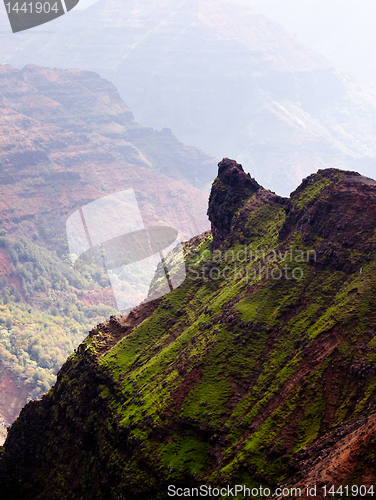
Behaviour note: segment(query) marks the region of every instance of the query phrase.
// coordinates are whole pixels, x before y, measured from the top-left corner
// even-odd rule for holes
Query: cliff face
[[[367,175],[372,175],[376,153],[375,133],[376,99],[374,90],[359,86],[354,79],[337,68],[328,60],[310,50],[278,24],[243,5],[214,0],[133,1],[101,0],[84,11],[74,11],[49,24],[51,32],[41,36],[25,33],[18,36],[2,34],[0,61],[20,68],[29,63],[62,68],[78,68],[97,72],[114,83],[139,122],[160,129],[170,127],[182,142],[200,147],[218,156],[228,155],[239,159],[264,186],[287,196],[305,177],[318,168],[334,167],[355,169]],[[197,181],[211,182],[216,172],[198,171]]]
[[[169,483],[180,486],[243,484],[270,488],[271,496],[277,484],[295,485],[304,491],[306,485],[317,485],[317,498],[323,498],[322,485],[375,484],[376,337],[375,292],[376,252],[371,221],[376,207],[376,182],[351,172],[323,170],[307,179],[287,200],[265,190],[243,173],[241,166],[225,158],[220,164],[219,175],[213,185],[210,211],[217,238],[212,252],[213,236],[207,233],[187,243],[187,278],[183,285],[164,297],[134,309],[128,316],[119,316],[97,326],[60,370],[56,385],[39,401],[28,403],[9,431],[0,462],[0,484],[4,499],[103,499],[120,497],[126,499],[165,499]],[[228,206],[232,195],[236,206],[226,226],[218,231],[222,203]],[[227,190],[216,204],[216,195],[227,186]]]

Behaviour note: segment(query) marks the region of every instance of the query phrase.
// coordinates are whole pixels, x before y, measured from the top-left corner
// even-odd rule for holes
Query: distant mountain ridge
[[[376,92],[363,87],[323,57],[308,49],[279,25],[266,17],[244,6],[217,0],[157,0],[151,3],[144,0],[101,0],[84,11],[71,13],[50,24],[53,33],[41,35],[23,34],[18,38],[2,35],[3,44],[0,48],[0,60],[20,67],[30,62],[48,66],[94,70],[115,84],[139,121],[158,129],[169,127],[180,140],[199,147],[220,157],[229,156],[238,158],[264,186],[287,196],[304,177],[321,168],[335,167],[359,171],[365,175],[373,176],[376,154]]]
[[[186,244],[187,280],[177,289],[162,298],[135,308],[128,316],[114,316],[96,327],[61,369],[55,386],[39,401],[29,402],[11,428],[0,458],[0,486],[5,500],[76,498],[82,500],[102,500],[119,497],[125,500],[165,500],[169,484],[184,488],[205,486],[220,487],[239,485],[269,491],[255,498],[282,498],[275,488],[286,485],[302,489],[300,498],[312,498],[305,489],[316,486],[315,498],[322,500],[333,484],[335,491],[342,485],[365,486],[370,498],[376,479],[375,455],[376,431],[376,297],[375,290],[376,248],[373,222],[376,216],[376,182],[357,173],[331,169],[322,170],[304,180],[290,198],[283,198],[265,189],[247,175],[239,164],[227,158],[220,161],[218,175],[212,186],[209,211],[215,238],[206,232]],[[237,201],[231,214],[231,199]],[[223,226],[223,213],[228,215]]]

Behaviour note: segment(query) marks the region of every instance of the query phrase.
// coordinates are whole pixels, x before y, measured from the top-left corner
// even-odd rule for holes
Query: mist
[[[283,0],[237,0],[231,3],[244,4],[266,15],[281,24],[301,41],[315,51],[320,53],[332,61],[337,65],[350,72],[358,79],[359,83],[376,88],[376,53],[375,49],[376,33],[374,28],[376,15],[376,3],[369,0],[349,0],[345,1],[333,0],[328,1],[320,0]]]

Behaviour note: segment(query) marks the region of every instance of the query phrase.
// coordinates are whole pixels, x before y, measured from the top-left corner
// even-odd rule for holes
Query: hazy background
[[[327,57],[337,65],[351,72],[363,84],[372,87],[376,87],[376,32],[375,28],[376,10],[376,2],[369,0],[226,0],[232,3],[244,4],[266,15],[281,24],[309,47]],[[77,8],[83,10],[99,0],[80,0]]]
[[[376,36],[375,24],[376,14],[376,3],[371,0],[238,0],[233,3],[241,3],[265,14],[282,25],[309,47],[330,59],[337,65],[351,72],[362,84],[374,87],[376,86],[376,52],[375,48]]]
[[[82,0],[77,9],[47,24],[16,34],[11,34],[5,8],[0,10],[0,64],[9,64],[20,69],[29,64],[47,67],[94,71],[114,84],[138,122],[158,130],[169,128],[182,143],[198,147],[217,157],[227,156],[238,160],[262,185],[287,196],[304,177],[321,168],[335,167],[354,170],[374,178],[376,161],[376,100],[374,60],[373,5],[369,2],[307,1],[243,0],[243,4],[216,0],[103,0],[93,2]],[[201,173],[194,182],[195,186],[209,187],[213,174],[212,170]]]

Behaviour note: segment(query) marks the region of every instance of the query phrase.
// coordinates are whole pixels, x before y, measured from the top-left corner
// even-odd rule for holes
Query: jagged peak
[[[244,203],[248,199],[263,188],[248,174],[244,172],[242,165],[231,159],[225,157],[218,165],[218,175],[213,184],[209,200],[208,215],[211,225],[213,237],[213,248],[218,248],[231,232],[232,222],[233,218],[237,211]]]
[[[231,186],[236,186],[237,184],[241,184],[245,187],[253,188],[255,191],[263,187],[259,185],[255,179],[251,178],[250,173],[245,173],[242,165],[233,160],[226,157],[222,161],[218,163],[218,179],[222,182]]]

